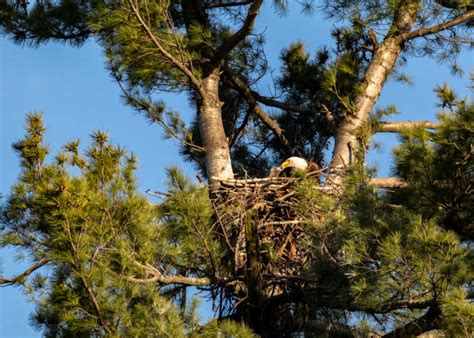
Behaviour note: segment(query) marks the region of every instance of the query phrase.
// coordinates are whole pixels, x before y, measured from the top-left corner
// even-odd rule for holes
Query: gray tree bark
[[[364,76],[362,87],[362,92],[355,98],[355,108],[353,112],[348,112],[345,119],[338,128],[335,139],[335,146],[331,163],[331,167],[336,168],[349,166],[354,163],[356,154],[360,149],[361,144],[359,134],[360,130],[367,126],[369,115],[379,97],[386,80],[402,50],[404,40],[399,36],[404,32],[410,31],[415,21],[418,4],[418,1],[408,0],[401,4],[394,18],[391,28],[383,41],[375,51],[370,64]]]
[[[201,79],[203,96],[200,100],[199,105],[198,118],[199,128],[203,144],[206,151],[206,168],[211,190],[217,180],[233,179],[233,172],[231,162],[229,146],[225,135],[221,113],[221,109],[222,103],[219,99],[219,67],[206,74],[207,75]]]

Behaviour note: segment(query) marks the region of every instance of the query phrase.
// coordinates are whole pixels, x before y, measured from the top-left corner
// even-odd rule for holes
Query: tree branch
[[[232,7],[248,5],[248,4],[252,3],[252,0],[249,0],[245,1],[241,1],[225,2],[221,2],[211,3],[203,7],[206,9],[221,8]]]
[[[393,178],[371,178],[369,182],[369,185],[374,188],[403,188],[408,186],[408,183],[405,182],[399,178],[391,177]]]
[[[173,64],[186,76],[196,89],[202,97],[205,97],[204,93],[202,92],[201,83],[198,78],[196,78],[192,72],[162,46],[154,34],[151,29],[144,20],[141,15],[138,9],[135,5],[133,0],[129,0],[129,3],[132,9],[140,24],[155,46],[163,56],[167,59]]]
[[[5,278],[0,276],[0,285],[6,286],[8,285],[12,285],[17,283],[21,283],[22,280],[26,277],[27,277],[35,271],[45,265],[50,261],[48,260],[42,260],[36,264],[26,270],[22,273],[14,277],[10,278]]]
[[[421,127],[431,129],[435,129],[439,127],[440,123],[436,122],[424,121],[414,121],[416,122],[408,121],[404,122],[383,122],[378,125],[375,132],[395,132],[399,133],[403,131],[403,130],[417,128]]]
[[[438,323],[441,312],[437,306],[433,306],[422,316],[405,325],[394,330],[384,335],[383,337],[392,338],[412,337],[417,336],[422,333],[430,330],[438,328]]]
[[[232,71],[228,66],[224,65],[223,70],[224,70],[224,74],[227,78],[234,86],[237,91],[241,93],[244,98],[256,114],[272,131],[279,140],[286,150],[286,151],[290,156],[292,154],[292,150],[290,146],[288,141],[284,135],[284,131],[280,127],[277,122],[268,116],[263,110],[257,102],[250,89],[246,83],[236,74],[232,72]]]
[[[167,276],[159,275],[155,275],[149,278],[145,278],[125,277],[126,280],[132,282],[140,284],[147,284],[159,282],[159,283],[167,285],[172,284],[178,284],[190,286],[206,286],[212,284],[209,278],[204,278],[188,277],[180,275]]]
[[[85,280],[84,276],[80,275],[80,279],[87,292],[89,296],[97,316],[98,317],[101,324],[104,328],[104,329],[107,333],[111,333],[115,330],[114,329],[110,327],[108,321],[104,317],[101,310],[99,303],[94,293],[86,279]]]
[[[427,28],[422,28],[414,31],[401,34],[399,38],[403,41],[407,41],[415,38],[437,33],[441,31],[445,30],[474,18],[474,9],[466,12],[458,17],[448,22]]]
[[[147,263],[146,264],[142,264],[138,262],[134,263],[144,269],[149,274],[153,276],[149,278],[145,278],[125,277],[125,279],[131,282],[142,284],[146,284],[159,282],[159,283],[167,285],[172,284],[180,284],[190,286],[205,286],[213,284],[210,278],[202,277],[201,278],[195,277],[190,277],[179,275],[165,276],[153,266]]]
[[[254,26],[255,20],[259,12],[261,6],[264,0],[254,0],[247,13],[246,18],[241,28],[229,39],[221,46],[217,50],[215,54],[210,63],[216,65],[220,63],[230,52],[233,48],[237,46],[241,41],[245,39],[252,30]]]
[[[295,293],[290,295],[286,294],[281,294],[270,298],[267,302],[272,304],[272,306],[277,305],[282,305],[296,302],[306,304],[311,304],[322,308],[326,308],[336,310],[346,310],[352,312],[364,312],[372,314],[385,314],[400,309],[423,310],[437,305],[434,299],[416,300],[400,300],[378,305],[380,306],[367,306],[355,303],[352,301],[334,302],[334,300],[327,302],[327,300],[318,301],[313,297],[308,297],[308,294],[302,293]],[[298,278],[308,283],[314,283],[315,280],[300,276],[292,276],[292,278]],[[316,293],[320,292],[320,289],[317,287],[311,291]],[[306,288],[306,292],[310,289]]]
[[[436,305],[436,303],[432,298],[427,300],[401,300],[393,302],[388,303],[387,305],[383,305],[379,308],[367,307],[360,307],[354,306],[353,311],[362,311],[367,312],[373,314],[386,314],[395,310],[401,309],[420,310],[428,308],[428,307]]]
[[[262,103],[267,106],[278,108],[283,110],[301,113],[306,114],[310,114],[314,115],[324,113],[326,118],[327,122],[333,124],[334,122],[334,116],[324,104],[322,105],[323,111],[316,111],[312,109],[303,107],[301,106],[283,102],[267,97],[261,95],[257,92],[251,90],[251,94],[258,102]]]
[[[148,118],[153,122],[158,124],[168,136],[172,137],[182,144],[183,146],[193,150],[197,152],[204,153],[207,151],[204,148],[193,143],[181,136],[166,123],[163,118],[161,118],[154,114],[151,108],[152,103],[148,103],[147,100],[135,97],[127,88],[125,88],[116,72],[112,69],[111,71],[112,75],[115,79],[121,90],[124,97],[132,106],[137,112],[141,113]]]
[[[310,114],[311,113],[315,113],[313,110],[303,107],[286,103],[275,100],[271,98],[265,97],[254,91],[251,91],[251,93],[257,101],[262,103],[268,106],[279,108],[283,110],[291,111]]]

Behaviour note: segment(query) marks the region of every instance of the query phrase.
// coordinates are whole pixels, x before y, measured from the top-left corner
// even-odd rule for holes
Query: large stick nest
[[[233,255],[235,270],[236,275],[243,270],[247,262],[248,250],[247,242],[249,234],[246,229],[257,232],[257,244],[259,260],[263,265],[262,270],[263,276],[268,278],[290,276],[297,276],[302,272],[311,258],[311,251],[309,243],[310,237],[307,230],[308,221],[297,206],[300,200],[296,186],[304,178],[300,177],[271,177],[267,178],[249,178],[220,181],[220,187],[213,192],[213,201],[220,228],[220,234]],[[314,181],[314,188],[333,194],[337,192],[333,185],[326,183],[320,183],[320,171],[308,174],[304,177]],[[319,212],[315,209],[312,214],[317,216]]]

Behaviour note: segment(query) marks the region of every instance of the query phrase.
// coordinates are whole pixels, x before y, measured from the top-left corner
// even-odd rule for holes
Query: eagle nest
[[[235,273],[239,274],[248,262],[250,255],[258,255],[258,261],[262,263],[261,271],[265,277],[270,278],[299,275],[306,266],[311,257],[310,237],[308,231],[309,222],[297,206],[300,200],[297,188],[298,183],[304,179],[314,179],[314,189],[333,195],[338,193],[337,188],[328,181],[327,176],[323,181],[320,177],[324,170],[308,173],[303,177],[277,177],[236,179],[221,181],[219,186],[213,193],[213,202],[220,229],[219,234],[233,256]],[[316,207],[311,214],[317,217],[319,212]]]

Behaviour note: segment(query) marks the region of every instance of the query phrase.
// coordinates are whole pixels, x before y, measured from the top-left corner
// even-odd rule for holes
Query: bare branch
[[[368,35],[372,43],[373,47],[373,51],[379,48],[379,43],[375,32],[370,28],[368,28]]]
[[[324,113],[326,118],[329,123],[334,123],[334,116],[324,104],[322,106],[323,109],[322,112],[301,106],[283,102],[267,97],[261,95],[257,92],[251,90],[251,94],[258,102],[262,103],[267,106],[278,108],[283,110],[301,113],[306,114],[310,114],[314,115]]]
[[[145,278],[125,277],[126,280],[132,282],[140,284],[147,284],[159,282],[159,283],[167,285],[172,284],[178,284],[190,286],[206,286],[211,284],[210,279],[206,278],[200,278],[181,276],[183,275],[164,276],[155,275],[149,278]]]
[[[431,306],[435,306],[436,304],[435,300],[431,299],[421,299],[417,300],[409,299],[402,299],[397,301],[389,302],[385,303],[378,306],[368,306],[356,304],[352,303],[341,307],[334,307],[337,308],[345,308],[350,311],[361,311],[366,312],[372,314],[384,314],[389,313],[395,310],[404,309],[409,309],[413,310],[418,309],[418,310],[425,309]]]
[[[442,24],[437,25],[427,28],[423,28],[410,32],[405,33],[400,35],[401,41],[405,41],[424,36],[436,33],[450,28],[474,18],[474,9],[466,12],[458,17],[452,20]]]
[[[211,3],[207,5],[204,6],[205,9],[222,8],[230,7],[243,6],[247,5],[252,3],[252,0],[246,0],[248,1],[243,1],[223,2],[219,2]]]
[[[369,184],[371,186],[375,188],[403,188],[408,186],[408,183],[405,182],[399,178],[392,177],[390,178],[371,178]]]
[[[8,285],[12,285],[17,283],[21,283],[22,280],[26,277],[27,277],[35,271],[45,265],[50,261],[48,260],[42,260],[36,264],[26,270],[22,273],[14,277],[10,278],[5,278],[0,276],[0,285],[6,286]]]
[[[258,117],[271,129],[280,142],[285,148],[288,154],[292,154],[292,150],[290,146],[288,141],[284,135],[284,131],[280,127],[277,122],[268,116],[263,110],[257,102],[252,93],[250,89],[244,81],[228,67],[224,65],[224,74],[228,79],[234,86],[236,90],[240,92]]]
[[[241,28],[228,40],[219,48],[217,50],[215,55],[211,61],[211,64],[217,65],[228,55],[233,48],[237,46],[240,42],[244,40],[252,30],[254,26],[255,20],[259,12],[261,6],[264,0],[254,0],[247,13],[246,18]]]
[[[439,127],[441,123],[426,121],[414,121],[416,122],[408,121],[404,122],[383,122],[378,125],[375,132],[395,132],[399,133],[407,129],[419,128],[420,127],[431,129],[435,129]]]
[[[134,0],[128,0],[131,8],[138,20],[144,30],[155,46],[163,56],[167,59],[181,71],[189,80],[202,97],[204,97],[199,79],[194,76],[190,69],[189,69],[177,59],[162,46],[150,28],[141,15],[139,10],[135,5]]]
[[[309,113],[307,114],[315,113],[313,110],[303,107],[286,103],[272,99],[272,98],[265,97],[254,91],[251,91],[251,93],[257,101],[262,103],[268,106],[279,108],[283,110],[298,112],[303,113]]]
[[[147,263],[146,264],[142,264],[136,261],[135,264],[146,270],[145,271],[153,277],[147,278],[125,277],[125,279],[131,282],[142,284],[146,284],[159,282],[159,283],[167,285],[172,284],[180,284],[190,286],[205,286],[213,284],[210,278],[202,277],[201,278],[184,276],[179,274],[170,276],[165,276],[153,266]]]

